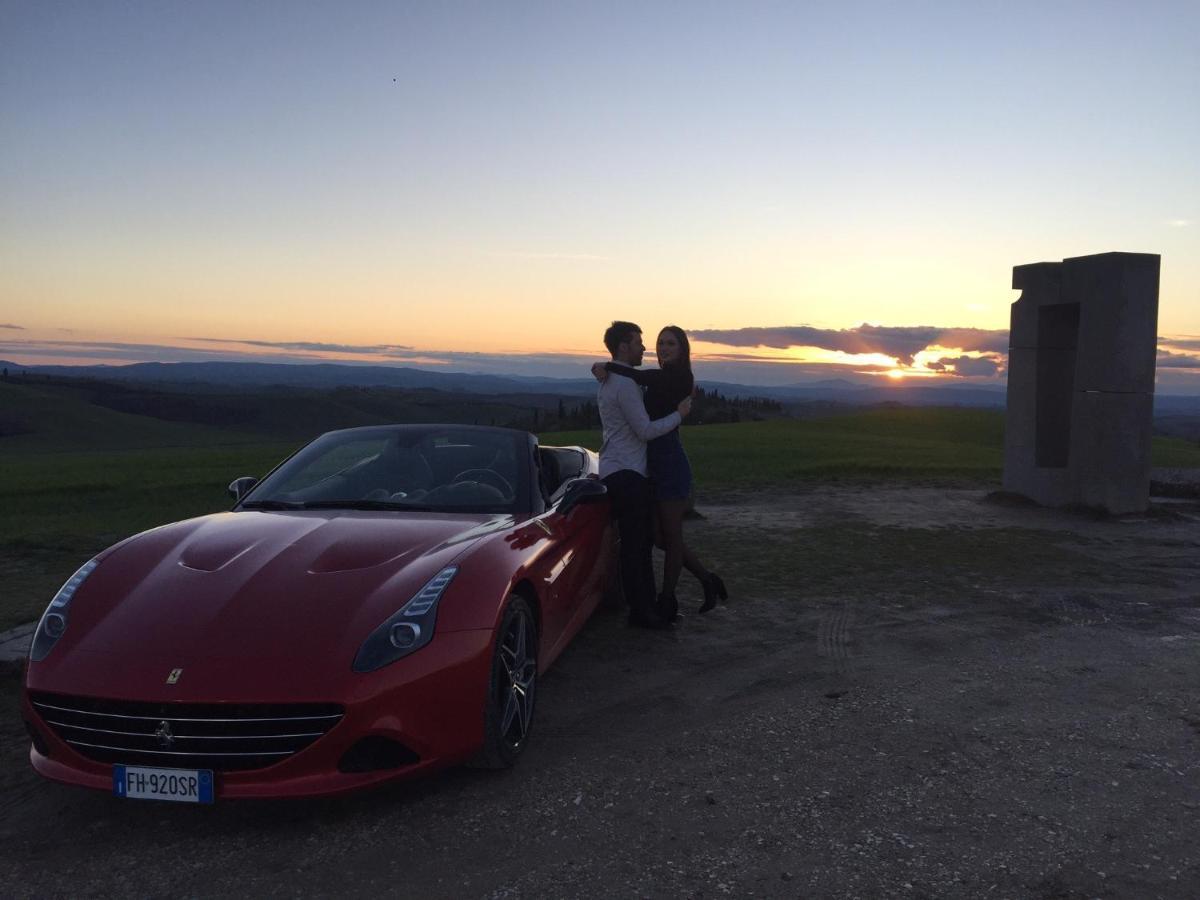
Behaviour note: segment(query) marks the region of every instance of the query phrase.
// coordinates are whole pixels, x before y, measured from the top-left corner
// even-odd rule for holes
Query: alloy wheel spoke
[[[515,646],[505,648],[511,661],[508,667],[512,681],[516,681],[527,666],[528,662],[525,645],[525,631],[522,620],[514,620],[515,631],[510,629],[507,643],[515,644]]]
[[[524,616],[519,613],[513,620],[512,626],[515,630],[516,644],[514,656],[523,664],[526,654],[526,632]]]
[[[514,697],[516,698],[518,714],[516,718],[516,723],[519,732],[516,736],[514,743],[519,743],[525,736],[529,721],[529,715],[531,708],[528,698],[524,694],[514,691]]]
[[[506,648],[502,644],[499,655],[500,661],[503,666],[508,679],[511,682],[517,679],[519,670],[518,664],[515,658],[511,659],[512,653]]]
[[[510,691],[507,696],[504,712],[501,719],[500,732],[502,736],[506,737],[518,712],[518,702],[514,693]]]
[[[529,643],[532,638],[528,618],[524,612],[518,611],[511,619],[500,644],[498,655],[507,676],[507,681],[503,686],[497,685],[497,703],[503,706],[499,726],[500,735],[514,749],[524,741],[531,725],[534,705],[534,693],[537,671],[536,657],[532,653]]]
[[[534,705],[534,699],[535,683],[531,680],[527,685],[523,693],[523,698],[522,711],[523,715],[522,730],[522,735],[527,733],[531,722]]]

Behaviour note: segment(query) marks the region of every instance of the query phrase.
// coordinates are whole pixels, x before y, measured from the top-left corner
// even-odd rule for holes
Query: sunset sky
[[[331,360],[581,377],[610,319],[633,318],[652,335],[669,321],[693,332],[698,378],[779,384],[847,374],[1003,381],[1012,265],[1114,250],[1162,254],[1160,385],[1200,393],[1200,3],[484,3],[0,2],[0,358],[25,363],[215,359]]]

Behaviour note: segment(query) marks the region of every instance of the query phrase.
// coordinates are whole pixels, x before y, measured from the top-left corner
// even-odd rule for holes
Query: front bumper
[[[340,675],[337,685],[308,691],[295,684],[277,686],[275,696],[244,688],[232,695],[232,678],[220,696],[189,694],[172,700],[212,703],[328,702],[342,705],[345,714],[327,733],[289,758],[264,768],[215,773],[217,799],[321,796],[346,793],[395,779],[412,777],[469,759],[482,747],[485,699],[490,673],[493,634],[489,629],[441,633],[427,647],[374,673]],[[79,685],[95,681],[58,676],[51,660],[29,666],[22,701],[23,716],[39,737],[29,753],[35,771],[50,780],[107,791],[113,790],[113,764],[91,760],[63,740],[30,703],[29,691],[80,695]],[[362,738],[378,736],[403,745],[417,755],[417,762],[371,771],[339,771],[339,763]],[[129,700],[162,699],[158,696],[128,698],[129,688],[117,692],[88,690],[87,695]]]

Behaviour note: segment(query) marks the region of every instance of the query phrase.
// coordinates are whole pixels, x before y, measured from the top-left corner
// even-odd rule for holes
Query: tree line
[[[783,408],[780,402],[765,397],[727,397],[717,390],[706,390],[698,386],[693,397],[692,411],[687,420],[688,425],[701,425],[753,421],[783,416]],[[576,402],[560,397],[556,412],[534,408],[520,423],[512,423],[510,427],[543,432],[599,429],[601,424],[596,400],[588,399]]]

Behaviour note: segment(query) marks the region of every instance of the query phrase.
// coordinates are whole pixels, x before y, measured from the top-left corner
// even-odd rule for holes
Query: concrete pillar
[[[1050,506],[1083,505],[1118,514],[1145,510],[1149,496],[1149,457],[1156,350],[1159,255],[1111,253],[1013,267],[1013,287],[1023,292],[1011,311],[1005,451],[1004,488]]]

